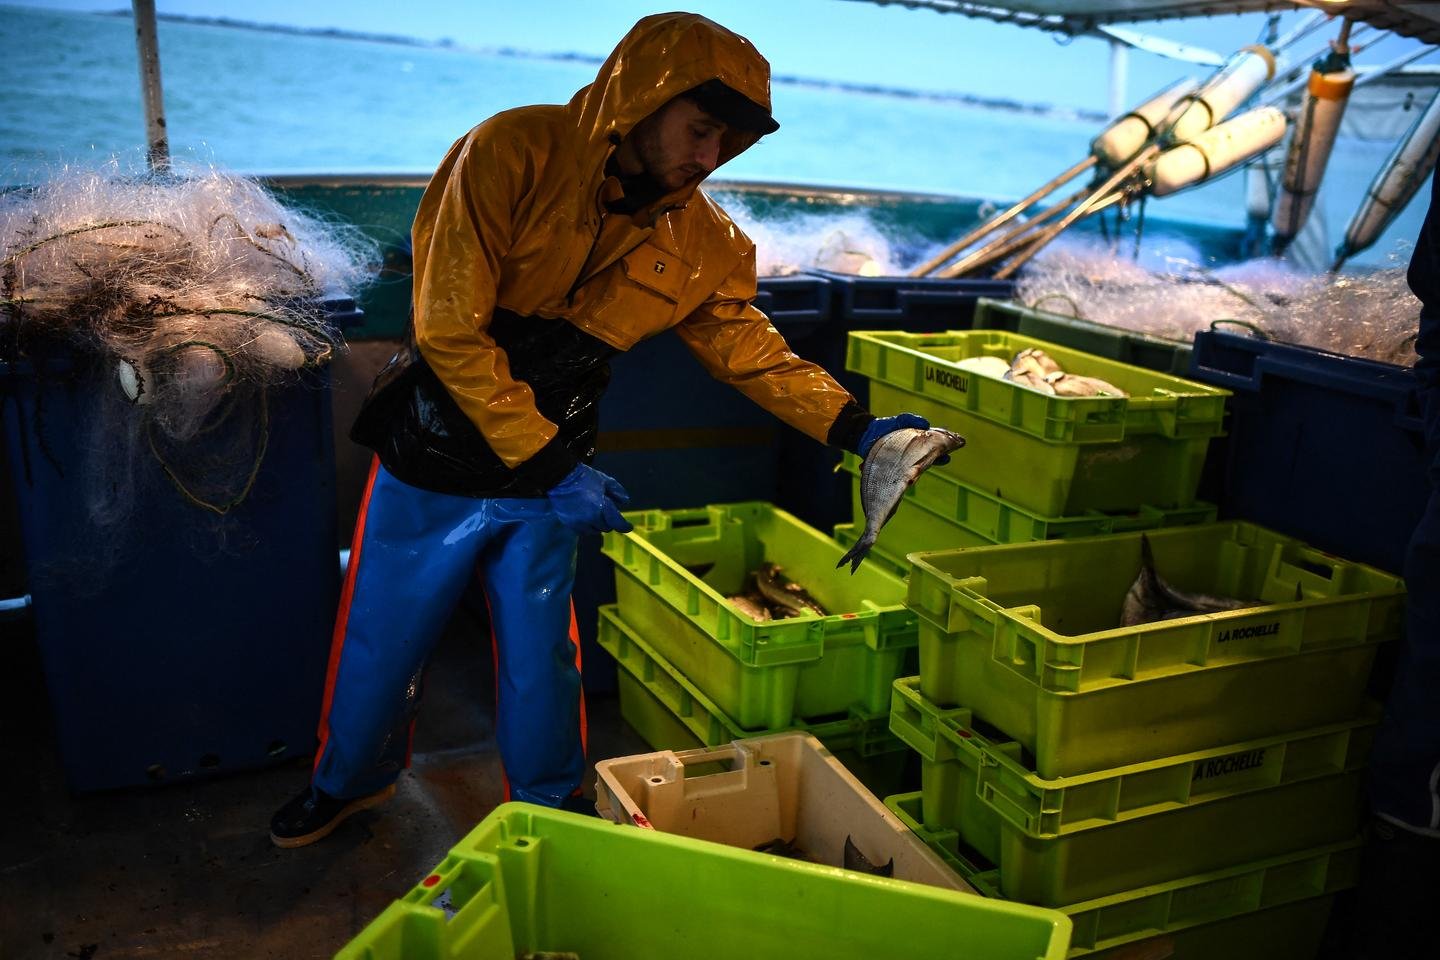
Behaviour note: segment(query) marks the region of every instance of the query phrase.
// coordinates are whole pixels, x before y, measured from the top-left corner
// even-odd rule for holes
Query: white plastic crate
[[[847,837],[870,862],[881,866],[893,858],[895,879],[969,892],[975,892],[893,814],[812,735],[792,732],[734,741],[730,745],[677,752],[669,750],[597,762],[597,808],[607,819],[751,850],[777,840],[791,844],[812,861],[842,867]]]

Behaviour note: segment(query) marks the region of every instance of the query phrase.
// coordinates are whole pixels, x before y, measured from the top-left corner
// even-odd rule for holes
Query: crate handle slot
[[[682,767],[703,765],[709,763],[730,763],[732,770],[747,767],[749,758],[746,751],[738,750],[733,746],[728,744],[723,746],[683,751],[675,755]]]

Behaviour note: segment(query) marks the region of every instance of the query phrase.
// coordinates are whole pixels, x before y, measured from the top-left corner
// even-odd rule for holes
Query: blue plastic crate
[[[867,277],[812,269],[812,275],[823,277],[832,284],[835,314],[844,321],[848,329],[886,329],[910,332],[932,332],[972,328],[977,301],[982,297],[1001,300],[1010,299],[1014,294],[1015,281],[966,278],[944,279],[929,277],[890,276]]]
[[[1228,436],[1210,456],[1220,458],[1218,488],[1212,492],[1223,517],[1243,518],[1301,539],[1325,551],[1395,572],[1402,571],[1406,544],[1427,503],[1429,492],[1423,428],[1416,402],[1416,377],[1408,368],[1224,333],[1197,333],[1188,377],[1232,390]]]
[[[801,327],[807,323],[816,329],[831,316],[832,285],[827,279],[811,274],[797,274],[786,276],[760,277],[758,283],[758,291],[754,305],[782,327],[787,338],[803,339],[809,333]]]
[[[313,751],[339,585],[331,401],[328,369],[306,371],[298,381],[269,389],[266,402],[267,441],[252,485],[243,500],[221,518],[186,500],[147,449],[137,455],[124,482],[135,503],[126,518],[97,531],[85,501],[100,464],[89,428],[109,393],[118,393],[113,365],[61,355],[0,365],[0,394],[11,480],[18,504],[35,633],[66,779],[77,792],[155,783],[251,768]]]

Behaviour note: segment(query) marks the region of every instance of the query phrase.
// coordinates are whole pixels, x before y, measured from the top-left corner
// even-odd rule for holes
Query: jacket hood
[[[685,13],[665,13],[645,17],[635,24],[601,67],[594,82],[576,93],[567,109],[575,114],[582,145],[582,162],[598,173],[615,146],[642,120],[679,95],[709,80],[718,80],[770,113],[770,66],[749,41],[701,15]],[[761,136],[753,131],[729,129],[723,137],[718,160],[722,165],[752,145]]]

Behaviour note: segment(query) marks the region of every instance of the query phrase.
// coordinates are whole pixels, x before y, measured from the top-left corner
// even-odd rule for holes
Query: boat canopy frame
[[[1383,0],[1342,0],[1338,2],[1278,2],[1274,0],[990,0],[981,3],[970,0],[858,0],[864,2],[951,13],[1072,35],[1083,35],[1112,24],[1256,12],[1276,13],[1310,9],[1360,22],[1429,44],[1440,44],[1440,3],[1396,3]]]

